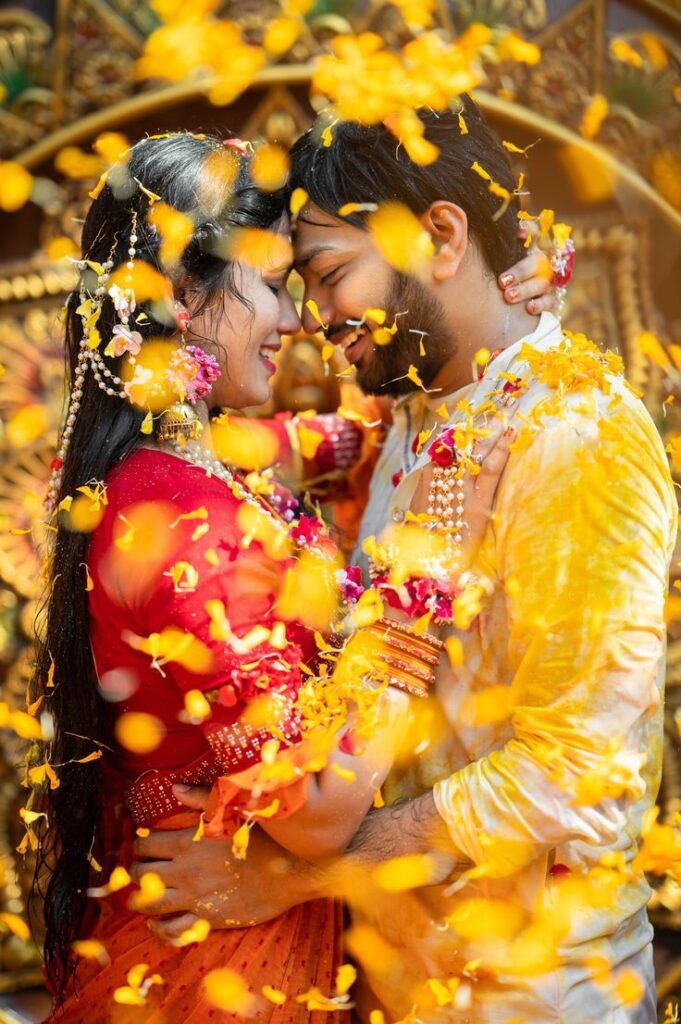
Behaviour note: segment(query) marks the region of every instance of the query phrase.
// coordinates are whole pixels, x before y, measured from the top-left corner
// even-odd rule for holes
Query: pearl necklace
[[[185,461],[205,471],[208,477],[215,476],[226,484],[236,498],[256,508],[262,513],[276,526],[288,530],[289,524],[274,512],[265,500],[258,497],[241,481],[235,476],[228,467],[202,445],[196,442],[187,441],[183,446],[179,441],[173,441],[171,446],[174,453]]]

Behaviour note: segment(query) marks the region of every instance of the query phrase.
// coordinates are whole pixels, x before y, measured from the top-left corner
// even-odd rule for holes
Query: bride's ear
[[[462,208],[455,204],[444,200],[438,200],[431,205],[420,218],[422,224],[432,237],[436,247],[436,252],[432,262],[432,276],[438,282],[449,279],[455,275],[467,250],[468,242],[468,223],[466,214]]]
[[[180,298],[176,298],[173,303],[172,308],[172,312],[173,318],[178,329],[183,334],[187,332],[189,323],[191,318],[188,310]]]

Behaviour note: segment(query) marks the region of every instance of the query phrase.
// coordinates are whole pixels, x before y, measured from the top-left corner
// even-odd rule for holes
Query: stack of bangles
[[[362,632],[377,641],[372,646],[379,668],[389,684],[414,696],[424,698],[428,696],[429,689],[435,683],[435,668],[439,660],[444,642],[428,633],[418,635],[407,625],[386,618],[382,618],[376,622],[364,627]]]

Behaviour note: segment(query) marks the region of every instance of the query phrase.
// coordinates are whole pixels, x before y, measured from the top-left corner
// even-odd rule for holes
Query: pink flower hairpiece
[[[178,350],[171,359],[166,376],[168,380],[176,389],[182,401],[186,400],[192,404],[205,397],[210,391],[214,382],[220,375],[220,367],[215,357],[205,352],[197,346],[187,346]]]
[[[250,142],[235,137],[233,138],[228,138],[223,140],[223,145],[228,146],[237,150],[244,156],[248,155],[250,151]]]

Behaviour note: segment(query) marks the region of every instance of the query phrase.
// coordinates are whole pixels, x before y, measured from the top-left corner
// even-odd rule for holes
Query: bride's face
[[[274,359],[281,346],[281,336],[298,332],[301,327],[300,319],[286,287],[291,262],[279,260],[264,259],[258,269],[244,262],[234,263],[234,282],[236,290],[248,301],[250,308],[228,291],[218,298],[212,307],[191,319],[186,340],[201,347],[215,355],[220,365],[221,374],[207,399],[208,405],[240,409],[265,403],[270,395],[270,381],[276,369]],[[280,254],[281,246],[275,246],[275,251]]]

